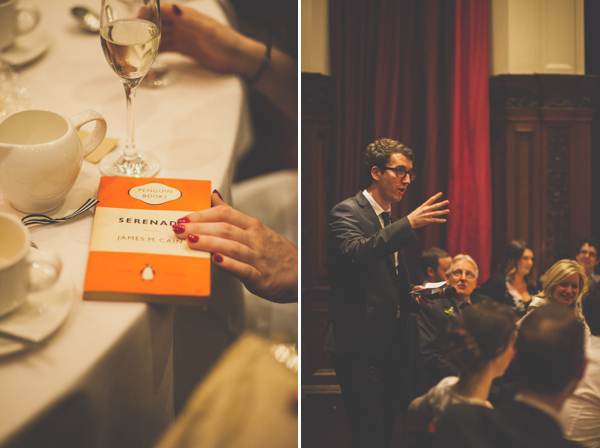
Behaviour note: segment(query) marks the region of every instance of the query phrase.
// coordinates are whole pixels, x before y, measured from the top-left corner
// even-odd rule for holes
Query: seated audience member
[[[528,306],[533,296],[537,294],[538,290],[535,284],[535,275],[533,270],[534,258],[534,253],[524,240],[512,240],[507,249],[505,262],[502,271],[495,274],[486,281],[478,291],[491,297],[498,302],[504,303],[512,308],[521,317],[525,315]]]
[[[441,447],[480,448],[550,448],[557,447],[572,448],[581,446],[564,438],[558,416],[563,403],[575,389],[585,370],[584,337],[584,327],[576,317],[564,307],[554,304],[535,309],[525,317],[519,330],[516,342],[516,360],[520,373],[521,390],[514,399],[493,409],[463,404],[448,407],[439,422],[437,436]]]
[[[459,254],[452,259],[447,271],[448,285],[456,288],[456,297],[436,299],[433,303],[421,306],[416,317],[416,323],[418,330],[418,343],[421,363],[423,370],[422,386],[427,390],[432,387],[445,377],[459,375],[460,371],[441,354],[441,341],[446,332],[448,324],[451,318],[460,314],[467,307],[482,300],[484,296],[472,294],[475,288],[479,271],[476,263],[469,255]]]
[[[507,306],[487,299],[468,308],[450,321],[442,347],[443,352],[451,363],[460,371],[460,377],[452,376],[444,378],[424,395],[413,400],[408,407],[408,418],[416,423],[436,422],[449,404],[466,403],[492,407],[487,400],[492,382],[496,378],[502,376],[513,358],[517,315]]]
[[[246,333],[230,346],[191,395],[183,410],[153,448],[298,448],[298,402],[296,393],[298,388],[297,356],[282,346],[277,346],[277,356],[274,356],[274,343],[251,333]]]
[[[298,113],[297,4],[291,0],[274,1],[266,0],[233,0],[219,2],[232,26],[227,26],[195,9],[192,5],[161,4],[162,31],[159,52],[175,52],[191,58],[202,67],[215,72],[237,75],[246,82],[249,108],[252,118],[252,146],[240,153],[234,168],[234,182],[240,181],[281,170],[298,170]],[[265,179],[266,184],[273,179]]]
[[[556,303],[567,307],[573,311],[579,319],[582,319],[580,298],[587,281],[582,264],[573,260],[563,259],[551,266],[542,277],[542,292],[533,298],[528,308],[528,313],[534,309],[550,303]]]
[[[596,267],[600,262],[599,254],[600,242],[594,236],[583,240],[579,247],[579,251],[575,257],[575,258],[584,268],[586,276],[591,280],[600,281],[600,275],[596,274],[594,271]]]
[[[165,3],[161,7],[162,31],[160,51],[177,52],[192,58],[209,69],[224,73],[230,73],[242,76],[269,101],[291,118],[297,119],[297,94],[298,64],[296,60],[278,49],[242,34],[236,30],[219,22],[192,8]]]
[[[193,213],[179,219],[177,224],[172,227],[178,239],[186,239],[189,248],[211,252],[213,263],[239,278],[249,291],[256,295],[273,302],[283,303],[296,302],[298,298],[298,248],[284,237],[270,229],[254,218],[247,216],[227,205],[222,199],[219,193],[215,190],[212,195],[213,208]]]
[[[421,257],[421,265],[424,281],[423,283],[435,283],[445,281],[447,282],[446,271],[453,258],[444,250],[437,247],[431,247],[423,251]]]
[[[590,448],[600,448],[600,442],[600,282],[593,281],[589,284],[587,292],[582,296],[582,312],[591,334],[586,341],[586,356],[588,363],[584,376],[574,393],[566,400],[560,415],[566,437]]]

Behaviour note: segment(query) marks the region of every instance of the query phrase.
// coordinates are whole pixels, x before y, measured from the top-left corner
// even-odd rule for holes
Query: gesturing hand
[[[212,261],[240,279],[249,291],[270,301],[282,303],[297,301],[298,273],[298,248],[288,240],[264,225],[259,221],[240,212],[227,205],[221,198],[217,192],[213,192],[212,199],[214,207],[193,213],[179,220],[173,229],[179,239],[187,238],[188,246],[194,249],[212,252]]]
[[[449,200],[445,200],[441,202],[434,202],[441,197],[442,193],[440,192],[431,197],[412,212],[407,217],[413,229],[425,226],[431,223],[443,223],[447,220],[441,217],[449,213],[449,209],[441,209],[449,204]]]

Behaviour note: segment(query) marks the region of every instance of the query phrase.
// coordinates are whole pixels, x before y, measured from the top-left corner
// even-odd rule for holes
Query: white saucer
[[[75,292],[72,282],[68,274],[63,270],[59,278],[55,284],[46,290],[29,294],[26,303],[15,311],[5,316],[0,317],[0,330],[18,336],[22,336],[37,342],[41,342],[52,334],[62,325],[73,305]],[[30,347],[32,345],[0,336],[0,356],[17,352]]]
[[[14,44],[0,52],[0,59],[15,67],[22,66],[28,64],[41,56],[46,52],[50,45],[51,41],[49,33],[43,29],[37,28],[30,32],[16,37]]]

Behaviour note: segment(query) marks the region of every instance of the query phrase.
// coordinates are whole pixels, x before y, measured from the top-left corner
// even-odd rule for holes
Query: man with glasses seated
[[[389,447],[398,403],[400,364],[398,331],[411,303],[410,294],[411,286],[408,271],[401,249],[417,241],[413,229],[437,222],[445,222],[448,201],[436,202],[442,193],[434,195],[406,217],[399,219],[389,214],[392,203],[399,202],[414,179],[412,150],[397,141],[385,138],[368,145],[364,158],[364,168],[370,185],[355,196],[345,200],[332,209],[329,220],[329,266],[331,292],[324,349],[329,352],[340,385],[345,408],[353,433],[352,447]]]
[[[486,296],[472,293],[477,285],[478,267],[475,261],[469,255],[459,254],[453,258],[447,270],[447,284],[456,289],[456,296],[452,297],[436,299],[434,303],[421,306],[416,318],[416,324],[418,328],[418,341],[422,373],[422,387],[427,390],[435,385],[442,379],[448,376],[458,376],[459,372],[456,367],[446,360],[441,352],[441,343],[446,331],[450,319],[459,314],[467,307],[483,300]]]
[[[590,237],[583,240],[579,245],[579,251],[575,257],[576,261],[582,264],[585,270],[585,273],[589,280],[600,281],[600,275],[595,273],[595,268],[600,262],[599,252],[600,248],[600,242],[594,237]]]

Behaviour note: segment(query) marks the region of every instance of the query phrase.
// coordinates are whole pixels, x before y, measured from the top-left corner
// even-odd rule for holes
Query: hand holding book
[[[172,227],[178,239],[187,239],[188,246],[193,249],[211,252],[213,262],[237,277],[242,281],[249,291],[270,301],[282,303],[297,301],[298,273],[298,248],[288,240],[264,225],[256,219],[243,214],[226,204],[215,189],[212,195],[212,208],[190,214],[178,220],[178,224]]]

